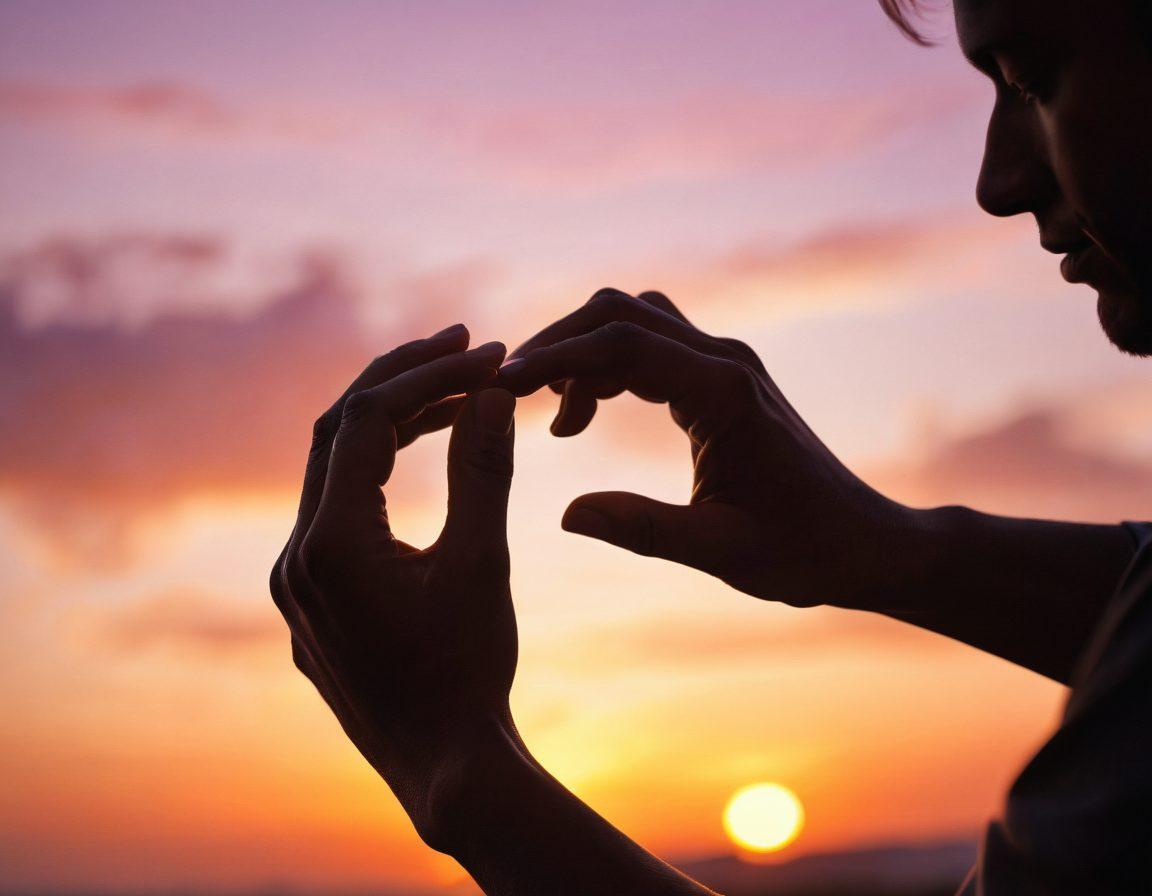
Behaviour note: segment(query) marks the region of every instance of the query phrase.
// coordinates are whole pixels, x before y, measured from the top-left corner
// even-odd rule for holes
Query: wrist
[[[963,526],[963,516],[970,512],[964,507],[952,506],[924,509],[910,507],[885,499],[885,505],[874,519],[873,537],[865,540],[864,553],[869,558],[863,571],[857,577],[858,585],[847,608],[872,611],[904,618],[915,610],[925,595],[933,592],[932,583],[937,584],[946,567],[948,554],[954,550]]]
[[[539,773],[509,715],[483,718],[469,725],[466,732],[454,738],[449,748],[435,751],[435,757],[420,776],[422,783],[415,798],[407,808],[417,833],[431,849],[458,857],[477,823],[482,823],[485,804],[490,801],[493,793],[525,773]]]

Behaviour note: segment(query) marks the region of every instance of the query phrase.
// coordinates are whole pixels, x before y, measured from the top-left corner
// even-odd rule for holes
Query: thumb
[[[574,500],[565,513],[561,525],[567,531],[602,540],[641,555],[659,557],[692,566],[698,566],[695,548],[700,540],[694,534],[696,520],[695,507],[671,504],[627,492],[601,492],[582,496]]]
[[[507,547],[506,527],[508,499],[513,472],[514,413],[516,400],[511,393],[501,389],[487,389],[467,399],[457,417],[452,433],[448,456],[448,512],[441,543],[454,548],[464,548],[469,553],[489,547]]]

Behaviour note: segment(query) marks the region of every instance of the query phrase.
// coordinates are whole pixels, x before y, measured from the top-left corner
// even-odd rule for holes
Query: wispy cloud
[[[134,604],[116,613],[105,613],[99,630],[108,647],[118,653],[162,649],[189,650],[214,655],[228,654],[274,644],[287,644],[287,630],[271,606],[263,606],[263,613],[253,608],[244,608],[235,601],[188,589],[173,589]]]
[[[698,613],[662,614],[576,633],[567,632],[560,643],[544,645],[551,664],[589,674],[616,676],[625,671],[672,669],[696,674],[702,671],[759,668],[782,659],[815,659],[828,650],[842,655],[851,650],[873,650],[879,643],[892,650],[940,652],[940,640],[904,625],[868,613],[832,610],[794,611],[776,607],[761,613],[756,620],[742,616],[738,621],[721,615]]]
[[[1149,389],[1141,384],[1111,390],[1120,401],[1107,401],[1108,394],[1086,393],[1061,402],[1034,404],[997,423],[958,435],[927,430],[918,449],[907,461],[885,465],[874,471],[873,480],[900,499],[923,506],[959,503],[1005,514],[1109,522],[1141,517],[1152,504],[1152,464],[1123,449],[1133,423],[1148,405]]]
[[[156,82],[123,86],[87,87],[29,82],[0,82],[0,122],[83,131],[112,139],[169,138],[230,146],[242,141],[349,147],[375,152],[384,148],[411,162],[425,153],[480,175],[495,173],[528,187],[565,191],[659,180],[721,176],[727,178],[753,172],[808,169],[850,156],[911,129],[949,117],[972,102],[969,90],[926,99],[917,88],[872,95],[795,96],[773,92],[703,92],[610,102],[552,101],[546,104],[493,97],[481,102],[439,98],[418,102],[389,94],[360,103],[232,99],[191,84]]]
[[[225,135],[234,133],[243,126],[244,118],[238,111],[208,92],[183,84],[157,82],[110,88],[83,87],[27,82],[0,83],[0,116],[27,124],[66,125],[82,128],[105,128],[113,125],[125,129],[168,129],[189,134]]]
[[[842,221],[788,244],[781,245],[777,238],[753,240],[699,264],[693,269],[670,266],[672,286],[687,295],[704,297],[710,306],[757,313],[792,313],[831,308],[896,305],[922,297],[938,285],[941,271],[949,271],[948,289],[952,290],[977,282],[996,268],[1025,229],[982,218],[973,212],[922,213],[879,221]],[[966,260],[962,270],[954,263],[958,257]]]

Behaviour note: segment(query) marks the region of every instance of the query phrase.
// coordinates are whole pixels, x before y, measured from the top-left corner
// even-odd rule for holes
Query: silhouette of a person
[[[455,856],[489,894],[702,894],[710,892],[641,849],[566,790],[534,759],[517,732],[507,702],[518,655],[504,520],[512,472],[514,398],[550,384],[564,395],[553,433],[572,436],[588,426],[599,401],[625,391],[666,404],[691,443],[695,479],[690,505],[673,506],[628,493],[592,494],[574,500],[562,523],[568,530],[706,571],[751,596],[805,606],[824,604],[873,611],[945,634],[1071,686],[1061,725],[1012,786],[963,892],[985,896],[1152,894],[1152,525],[1104,526],[1003,518],[956,507],[916,510],[885,498],[846,469],[802,422],[748,346],[699,331],[663,294],[601,290],[588,303],[527,341],[501,369],[505,348],[496,342],[467,352],[468,333],[461,325],[377,358],[317,423],[296,527],[272,574],[272,592],[291,629],[295,663],[317,686],[350,737],[394,791],[428,846]],[[1034,214],[1044,248],[1064,255],[1064,276],[1096,287],[1102,327],[1119,349],[1152,355],[1152,2],[1129,0],[955,0],[955,14],[963,53],[996,87],[977,200],[992,215]],[[433,547],[418,551],[392,536],[380,487],[389,480],[396,451],[421,434],[453,425],[448,463],[449,505],[445,528]],[[907,4],[881,0],[886,11],[911,35]]]

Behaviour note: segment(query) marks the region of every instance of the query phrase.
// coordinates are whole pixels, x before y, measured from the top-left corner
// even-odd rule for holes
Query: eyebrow
[[[995,59],[997,53],[1010,52],[1022,49],[1033,49],[1038,41],[1033,34],[1023,31],[1015,31],[1000,35],[988,35],[976,46],[962,51],[968,62],[979,71],[992,77],[999,73],[999,67]]]

